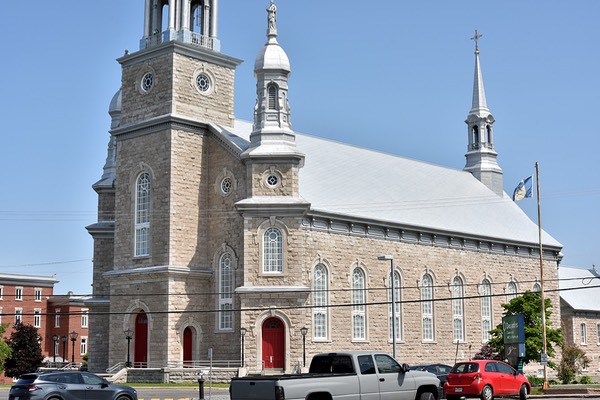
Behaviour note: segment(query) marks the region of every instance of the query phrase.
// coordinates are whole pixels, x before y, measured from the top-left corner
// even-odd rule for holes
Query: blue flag
[[[532,176],[530,176],[520,181],[520,182],[515,189],[513,195],[513,201],[519,201],[525,198],[532,198]]]

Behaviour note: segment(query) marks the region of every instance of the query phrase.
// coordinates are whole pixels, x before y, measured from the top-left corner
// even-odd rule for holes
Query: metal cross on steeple
[[[474,37],[471,38],[471,40],[474,40],[476,45],[475,50],[476,54],[477,53],[479,52],[478,45],[478,41],[483,35],[478,34],[478,32],[479,31],[475,30],[475,34]]]

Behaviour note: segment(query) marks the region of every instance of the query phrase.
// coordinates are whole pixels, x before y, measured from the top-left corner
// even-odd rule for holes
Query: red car
[[[462,397],[479,397],[483,400],[491,400],[496,396],[519,396],[520,400],[525,400],[531,390],[531,386],[527,378],[521,373],[517,371],[504,362],[492,360],[473,360],[455,364],[447,376],[447,380],[444,386],[444,393],[447,400],[457,400]]]

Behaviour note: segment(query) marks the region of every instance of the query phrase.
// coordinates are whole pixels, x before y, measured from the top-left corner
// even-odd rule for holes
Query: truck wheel
[[[420,395],[419,400],[436,400],[435,396],[433,393],[429,392],[422,392]]]
[[[525,384],[523,384],[520,389],[519,392],[519,399],[522,400],[526,400],[528,392],[527,387]]]
[[[493,400],[494,396],[493,395],[493,390],[491,386],[490,385],[486,385],[482,390],[481,395],[481,400]]]

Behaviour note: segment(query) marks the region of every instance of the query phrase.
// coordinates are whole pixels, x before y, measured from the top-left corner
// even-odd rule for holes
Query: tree
[[[508,303],[501,306],[505,309],[504,316],[510,316],[518,314],[524,314],[525,347],[526,355],[523,361],[525,364],[532,361],[540,362],[543,349],[542,318],[541,311],[541,292],[537,291],[527,291],[522,295],[514,298]],[[560,328],[554,330],[550,326],[550,317],[552,314],[552,301],[546,297],[545,302],[545,306],[547,354],[550,358],[556,354],[553,345],[561,346],[563,342],[562,332]],[[495,353],[504,354],[504,339],[502,322],[497,327],[490,331],[491,337],[488,343]],[[556,369],[556,364],[550,361],[549,366]]]
[[[496,353],[494,349],[494,348],[487,344],[486,344],[481,347],[480,351],[473,356],[474,361],[475,360],[497,360],[501,359],[500,354]]]
[[[581,373],[583,369],[589,365],[590,360],[582,349],[575,345],[564,345],[562,348],[562,359],[557,369],[557,373],[563,384],[567,384],[572,382],[577,374]]]
[[[12,349],[11,348],[5,341],[1,340],[0,341],[0,371],[1,373],[4,369],[5,361],[10,357],[12,353]],[[5,324],[0,324],[0,336],[1,338],[9,325],[8,323],[3,323]]]
[[[9,377],[17,377],[22,374],[31,372],[37,370],[42,364],[43,358],[41,348],[41,339],[36,328],[30,325],[25,325],[21,323],[16,323],[10,337],[7,341],[8,346],[12,349],[12,353],[5,363],[5,375]]]

